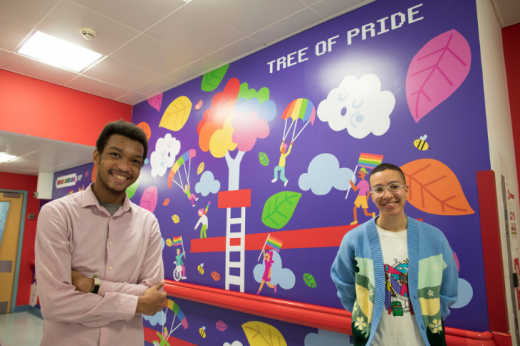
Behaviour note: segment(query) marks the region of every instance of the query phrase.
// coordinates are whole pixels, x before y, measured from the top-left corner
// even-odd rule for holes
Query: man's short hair
[[[111,122],[105,125],[96,142],[96,148],[101,155],[110,137],[114,134],[118,134],[126,137],[132,140],[137,141],[142,144],[144,149],[143,158],[144,160],[147,156],[148,148],[148,143],[146,135],[142,129],[131,123],[125,121],[121,119],[121,120]]]
[[[406,181],[405,176],[402,170],[397,166],[393,164],[387,163],[382,163],[374,168],[371,172],[369,176],[369,182],[370,184],[370,179],[373,174],[387,170],[393,170],[399,172],[403,180],[404,184],[406,184]]]

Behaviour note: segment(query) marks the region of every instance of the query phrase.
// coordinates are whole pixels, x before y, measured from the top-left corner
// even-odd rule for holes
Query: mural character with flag
[[[264,258],[264,263],[265,267],[264,272],[257,295],[260,293],[265,282],[270,288],[273,288],[275,293],[277,292],[277,285],[271,284],[272,264],[274,263],[273,256],[273,250],[280,252],[283,242],[279,239],[273,237],[269,234],[264,245],[262,249],[262,253]],[[266,247],[268,250],[267,252],[265,251]]]
[[[358,176],[361,180],[356,186],[352,180],[349,181],[351,187],[354,191],[358,191],[358,195],[354,203],[353,214],[354,220],[350,225],[354,225],[358,224],[357,213],[357,209],[362,206],[364,213],[365,216],[370,216],[375,219],[376,214],[375,212],[369,213],[368,210],[368,203],[370,192],[370,187],[368,182],[365,178],[368,172],[365,168],[373,169],[378,165],[382,163],[383,155],[375,155],[371,154],[361,153],[356,167],[354,172],[354,176],[359,166],[361,167]],[[346,197],[347,198],[350,191],[350,187]]]
[[[186,258],[185,251],[183,245],[182,236],[178,236],[180,237],[174,237],[172,238],[173,246],[182,246],[183,250],[182,255],[180,248],[177,248],[176,262],[175,260],[173,264],[176,264],[176,268],[174,269],[173,276],[175,280],[176,281],[180,281],[181,279],[185,280],[186,279],[185,272],[185,267],[182,258]]]

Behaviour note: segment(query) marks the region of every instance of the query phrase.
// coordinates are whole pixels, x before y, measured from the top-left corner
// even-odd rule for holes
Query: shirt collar
[[[101,207],[98,200],[93,191],[93,184],[95,183],[91,183],[88,187],[88,188],[83,191],[82,198],[82,207],[84,208],[90,206],[95,206],[101,209]],[[130,201],[127,194],[125,192],[125,198],[122,205],[123,212],[129,212],[127,211],[135,212],[134,207]]]

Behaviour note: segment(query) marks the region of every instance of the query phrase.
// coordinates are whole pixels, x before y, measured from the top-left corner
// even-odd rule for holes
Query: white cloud
[[[196,193],[200,193],[204,196],[208,196],[210,192],[211,193],[216,194],[220,189],[221,185],[219,181],[214,179],[214,174],[210,171],[205,171],[201,176],[200,181],[195,185],[195,189]]]
[[[378,136],[382,135],[387,132],[390,126],[390,117],[395,105],[395,96],[389,91],[381,91],[381,82],[377,75],[368,74],[358,79],[353,76],[348,76],[342,80],[338,88],[331,90],[328,95],[327,99],[322,101],[318,107],[317,114],[320,120],[324,122],[328,122],[331,129],[335,131],[340,131],[346,129],[352,137],[360,139],[365,137],[371,133]]]
[[[239,341],[235,341],[231,344],[227,342],[222,345],[224,346],[243,346],[243,344]]]
[[[152,168],[152,172],[151,170],[152,177],[160,176],[164,176],[168,168],[172,167],[175,161],[176,155],[179,153],[181,145],[180,141],[172,137],[170,133],[167,133],[164,138],[159,138],[156,143],[155,150],[151,155],[150,161]]]
[[[335,156],[331,154],[325,153],[316,156],[310,163],[308,168],[308,172],[301,175],[298,182],[299,187],[304,191],[308,191],[310,189],[316,195],[325,195],[329,193],[333,187],[342,191],[347,191],[350,185],[349,182],[352,179],[355,184],[356,178],[350,168],[340,168],[339,162]]]
[[[318,329],[318,334],[314,333],[310,333],[305,337],[304,344],[306,346],[319,346],[323,345],[332,346],[345,346],[352,345],[350,336],[345,334],[337,333],[330,331]]]

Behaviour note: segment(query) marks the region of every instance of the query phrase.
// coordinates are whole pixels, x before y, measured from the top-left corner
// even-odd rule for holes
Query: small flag
[[[272,236],[270,234],[266,242],[267,249],[271,248],[272,249],[278,252],[279,252],[282,246],[283,242],[282,240],[275,238]]]
[[[372,169],[382,163],[384,155],[377,155],[373,154],[361,153],[359,158],[358,165],[358,166],[363,167],[370,169]]]
[[[178,236],[180,237],[174,237],[172,238],[173,246],[179,246],[183,245],[182,238],[182,236]]]

